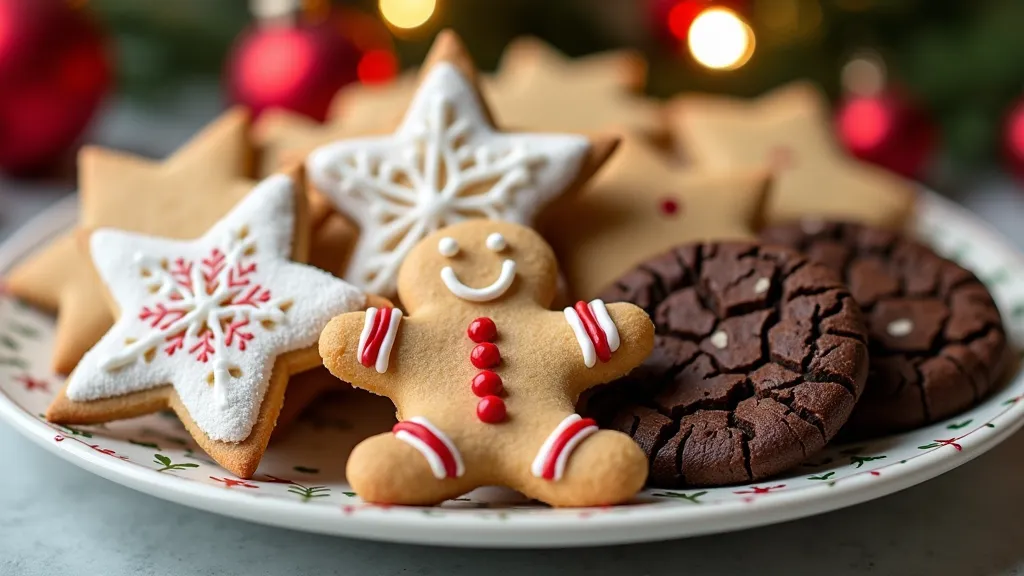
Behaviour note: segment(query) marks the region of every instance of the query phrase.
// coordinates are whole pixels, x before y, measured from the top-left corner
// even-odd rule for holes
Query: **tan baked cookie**
[[[477,73],[460,39],[451,31],[440,32],[422,68],[420,83],[401,124],[388,136],[337,140],[315,150],[306,160],[310,184],[333,201],[336,209],[359,224],[360,235],[344,278],[360,288],[389,297],[395,293],[396,276],[403,259],[424,236],[444,226],[472,218],[487,218],[530,224],[549,203],[579,188],[616,148],[617,137],[590,137],[574,134],[511,133],[497,130],[477,86]]]
[[[548,310],[556,290],[557,266],[553,253],[536,232],[516,224],[475,219],[443,229],[418,242],[401,267],[398,292],[410,315],[388,308],[342,315],[332,320],[321,336],[320,352],[333,375],[372,392],[390,397],[398,408],[399,422],[392,431],[369,438],[356,447],[347,463],[347,479],[363,500],[381,503],[434,505],[483,485],[506,485],[554,506],[586,506],[621,503],[641,489],[647,474],[647,463],[638,446],[622,433],[598,430],[592,420],[579,418],[573,406],[582,391],[627,373],[649,354],[653,346],[653,325],[642,309],[629,304],[579,303],[562,311]]]
[[[568,132],[585,132],[613,128],[622,128],[661,143],[668,141],[668,130],[658,102],[640,95],[646,83],[646,62],[640,54],[629,50],[605,52],[578,58],[569,58],[539,39],[524,37],[515,40],[506,48],[497,72],[490,81],[484,83],[484,92],[499,124],[517,129]]]
[[[200,235],[223,215],[252,188],[253,182],[245,179],[250,169],[250,150],[246,140],[248,116],[242,109],[232,109],[222,115],[164,162],[155,162],[127,154],[93,147],[84,148],[79,155],[80,211],[79,226],[83,228],[109,227],[173,238],[185,239]],[[6,279],[9,290],[17,297],[49,311],[59,310],[52,362],[54,371],[65,374],[71,371],[82,356],[109,328],[113,320],[108,308],[102,304],[103,291],[88,260],[81,257],[76,245],[75,231],[57,239],[14,269]]]
[[[763,214],[769,179],[765,172],[747,170],[733,172],[709,171],[673,165],[649,144],[634,136],[625,138],[619,150],[585,190],[547,213],[539,229],[555,250],[573,297],[587,300],[595,297],[619,277],[640,263],[677,245],[696,241],[753,238]]]
[[[281,174],[266,178],[198,240],[182,241],[103,228],[87,235],[87,251],[119,316],[115,324],[83,358],[47,411],[47,420],[62,424],[90,424],[137,416],[170,407],[177,413],[195,440],[215,460],[238,477],[249,478],[255,472],[279,413],[290,375],[319,366],[316,344],[319,333],[333,315],[365,307],[368,298],[353,286],[313,267],[294,262],[304,260],[308,250],[308,226],[304,195],[299,179]]]
[[[703,95],[681,95],[669,105],[672,130],[682,152],[700,166],[719,169],[768,168],[774,172],[773,191],[767,214],[769,222],[775,223],[809,217],[817,217],[850,220],[886,227],[900,228],[913,211],[915,195],[913,185],[900,177],[875,166],[858,161],[843,151],[831,132],[827,102],[817,88],[807,82],[798,82],[777,89],[753,100]]]

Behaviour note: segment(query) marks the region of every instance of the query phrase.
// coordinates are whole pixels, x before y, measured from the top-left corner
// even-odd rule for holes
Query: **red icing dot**
[[[473,320],[467,329],[467,335],[473,341],[478,343],[494,341],[497,335],[497,331],[495,323],[491,319],[484,317]]]
[[[492,343],[485,342],[476,345],[471,352],[470,358],[473,365],[480,369],[488,369],[496,366],[501,362],[500,353],[496,345]]]
[[[477,374],[472,380],[471,386],[474,394],[479,397],[494,396],[500,394],[503,390],[503,384],[499,375],[492,371],[488,370],[484,370]]]
[[[678,202],[674,199],[670,198],[665,198],[659,203],[659,208],[662,213],[667,216],[672,216],[676,215],[679,211],[680,207]]]
[[[483,423],[494,424],[499,423],[505,420],[507,413],[505,403],[501,398],[492,395],[482,398],[477,405],[477,416]]]

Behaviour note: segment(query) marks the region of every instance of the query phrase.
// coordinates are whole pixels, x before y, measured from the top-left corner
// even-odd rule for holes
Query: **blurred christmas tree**
[[[979,163],[996,160],[1007,114],[1024,94],[1024,0],[673,0],[436,0],[417,0],[434,8],[428,21],[411,31],[394,29],[399,60],[407,67],[416,64],[426,51],[434,31],[451,26],[463,36],[481,67],[494,67],[507,41],[521,34],[538,35],[571,56],[622,46],[639,47],[650,60],[649,93],[665,97],[686,89],[751,96],[794,78],[811,78],[837,98],[843,95],[842,70],[852,57],[867,51],[884,61],[888,83],[924,109],[936,124],[942,151],[960,167],[976,167]],[[245,0],[91,0],[87,2],[115,37],[122,90],[129,95],[150,98],[164,93],[190,77],[220,75],[232,41],[251,20]],[[749,27],[751,46],[740,65],[716,70],[700,64],[687,44],[692,19],[710,6],[726,7]],[[379,0],[337,1],[370,14],[379,14]],[[322,9],[327,0],[306,2]]]

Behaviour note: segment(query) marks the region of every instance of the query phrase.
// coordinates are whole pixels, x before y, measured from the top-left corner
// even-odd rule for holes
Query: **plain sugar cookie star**
[[[316,149],[306,160],[310,180],[343,214],[358,223],[361,232],[345,277],[354,284],[387,297],[395,293],[398,269],[407,254],[425,236],[442,227],[471,218],[486,218],[530,225],[542,208],[588,179],[613,150],[618,139],[593,140],[581,135],[563,134],[506,133],[497,130],[476,86],[476,72],[460,40],[451,32],[440,33],[421,72],[421,82],[400,126],[390,136],[341,140]]]
[[[80,210],[79,228],[109,227],[166,237],[185,239],[198,236],[219,219],[251,189],[255,182],[246,178],[250,169],[250,150],[245,136],[249,121],[247,112],[236,108],[224,113],[165,161],[157,162],[127,154],[95,147],[86,147],[79,154]],[[85,353],[114,322],[110,312],[103,304],[103,291],[88,260],[81,258],[75,240],[76,232],[71,232],[54,241],[11,271],[6,280],[12,294],[48,311],[59,311],[52,357],[53,370],[67,375]]]
[[[770,224],[810,217],[836,218],[895,228],[901,227],[912,213],[915,197],[914,185],[894,174],[855,159],[844,152],[832,134],[828,107],[821,93],[810,83],[798,82],[777,89],[753,100],[703,95],[681,95],[669,105],[671,126],[682,153],[701,166],[718,169],[765,168],[771,169],[775,177],[767,215]]]
[[[628,50],[610,51],[577,58],[569,58],[539,39],[524,37],[515,40],[506,48],[497,72],[490,82],[485,83],[485,92],[500,124],[521,129],[537,129],[549,131],[584,132],[615,127],[643,135],[652,141],[663,143],[669,139],[659,102],[641,95],[646,83],[646,63],[641,54]]]
[[[620,276],[638,264],[677,245],[701,240],[752,239],[762,218],[769,185],[769,177],[765,171],[711,171],[675,166],[657,150],[637,137],[626,137],[615,155],[584,191],[546,214],[539,229],[555,250],[573,296],[582,299],[594,298]]]
[[[49,421],[67,424],[100,422],[154,411],[168,404],[175,409],[197,441],[216,460],[232,472],[247,479],[254,472],[278,414],[289,375],[319,365],[315,345],[321,330],[335,314],[364,308],[367,297],[351,285],[317,269],[292,261],[305,255],[304,209],[293,179],[281,173],[264,180],[229,213],[198,240],[180,241],[109,229],[98,229],[88,237],[89,251],[97,271],[121,315],[111,328],[83,358],[46,414]]]

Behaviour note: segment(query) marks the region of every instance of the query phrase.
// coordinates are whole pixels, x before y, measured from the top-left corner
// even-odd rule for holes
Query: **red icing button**
[[[477,409],[477,416],[483,423],[494,424],[499,423],[505,420],[506,416],[506,407],[504,402],[501,398],[491,395],[483,398],[478,402]]]
[[[679,206],[678,202],[674,199],[670,198],[666,198],[660,201],[659,208],[662,213],[667,216],[672,216],[676,215],[679,211]]]
[[[472,380],[471,386],[473,393],[479,397],[494,396],[500,394],[503,390],[502,378],[494,372],[489,370],[484,370],[477,374]]]
[[[467,329],[467,334],[470,339],[476,343],[489,342],[493,342],[497,335],[497,331],[495,323],[490,318],[482,317],[472,321]]]
[[[471,352],[470,358],[473,365],[480,369],[488,369],[496,366],[501,362],[500,353],[496,345],[492,343],[485,342],[476,345]]]

